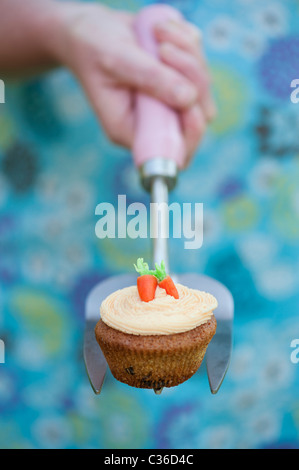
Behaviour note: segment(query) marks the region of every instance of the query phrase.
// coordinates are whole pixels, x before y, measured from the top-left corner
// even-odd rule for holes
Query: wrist
[[[78,41],[76,43],[76,38],[80,38],[80,23],[84,15],[88,13],[88,9],[97,9],[96,14],[100,9],[104,11],[110,10],[106,6],[90,3],[68,2],[66,3],[49,0],[50,6],[49,14],[52,21],[46,20],[42,27],[46,28],[45,41],[45,46],[47,54],[59,65],[66,66],[71,69],[73,68],[72,59],[74,54],[72,53]]]
[[[8,78],[22,77],[33,74],[39,73],[58,64],[58,57],[55,51],[56,36],[60,30],[61,4],[53,0],[0,0],[0,63],[1,73]]]
[[[76,7],[76,4],[70,3],[65,4],[54,0],[46,0],[43,3],[43,11],[39,17],[36,28],[36,39],[40,41],[41,46],[44,55],[48,61],[56,65],[63,65],[64,59],[63,61],[64,56],[63,52],[64,48],[64,41],[65,29],[70,12]]]

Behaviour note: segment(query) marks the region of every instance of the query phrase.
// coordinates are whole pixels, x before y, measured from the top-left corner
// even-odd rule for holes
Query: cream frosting
[[[179,295],[179,300],[167,294],[164,289],[157,287],[155,297],[152,301],[148,302],[141,301],[138,293],[137,286],[132,286],[118,290],[108,296],[102,303],[100,309],[101,318],[107,325],[115,329],[126,333],[138,335],[166,335],[188,331],[209,321],[213,314],[213,310],[218,306],[217,300],[211,294],[187,287],[178,283],[176,285]]]

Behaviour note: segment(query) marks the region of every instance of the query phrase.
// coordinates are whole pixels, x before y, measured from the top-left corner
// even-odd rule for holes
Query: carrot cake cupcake
[[[157,392],[163,388],[175,386],[189,379],[200,367],[208,345],[216,331],[216,320],[213,313],[218,304],[216,299],[210,294],[175,283],[166,273],[164,263],[155,266],[156,270],[149,270],[148,265],[138,258],[136,269],[139,274],[137,285],[124,288],[116,291],[108,296],[102,303],[100,309],[101,318],[96,325],[95,332],[96,337],[113,375],[117,380],[137,388],[152,388]]]

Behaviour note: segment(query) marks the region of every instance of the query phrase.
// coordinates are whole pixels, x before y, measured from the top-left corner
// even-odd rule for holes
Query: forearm
[[[43,71],[59,64],[58,54],[56,54],[56,45],[60,32],[61,10],[65,7],[54,0],[0,0],[0,74],[1,78],[10,77],[17,77],[21,75]]]
[[[103,127],[113,142],[131,148],[134,141],[136,114],[134,103],[134,96],[136,92],[149,95],[161,101],[180,112],[181,121],[186,145],[186,156],[192,155],[205,129],[206,124],[213,116],[215,107],[209,89],[210,80],[197,28],[182,19],[175,21],[157,21],[152,33],[156,39],[161,60],[157,60],[141,48],[137,41],[134,26],[135,16],[127,12],[112,9],[95,2],[60,2],[56,0],[0,0],[0,79],[8,77],[20,77],[26,74],[38,73],[58,65],[66,66],[75,76],[81,84]]]

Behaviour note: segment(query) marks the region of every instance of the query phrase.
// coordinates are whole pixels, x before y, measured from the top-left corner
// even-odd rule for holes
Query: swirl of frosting
[[[165,290],[157,286],[155,297],[151,302],[141,302],[136,285],[118,290],[108,296],[102,303],[100,309],[101,319],[109,326],[125,333],[139,335],[165,335],[179,333],[191,330],[209,321],[213,314],[213,310],[218,306],[217,300],[210,294],[194,289],[189,288],[180,284],[176,284],[179,295],[179,300],[167,294]]]

